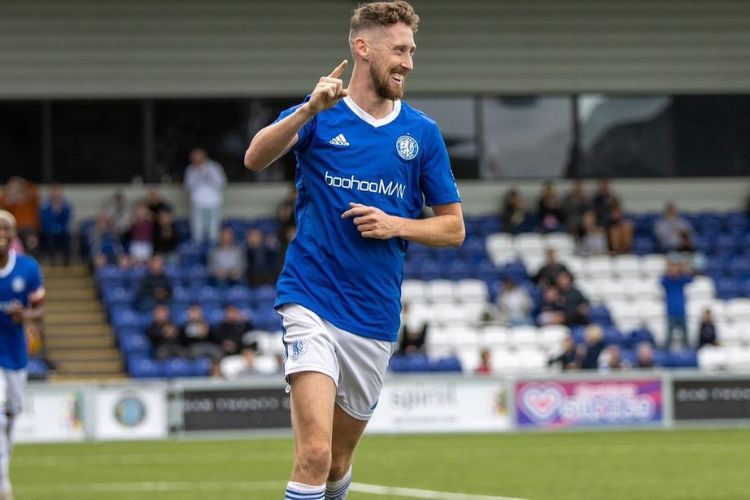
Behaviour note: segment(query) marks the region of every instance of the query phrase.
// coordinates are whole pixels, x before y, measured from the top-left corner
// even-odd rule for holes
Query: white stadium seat
[[[484,281],[476,279],[465,279],[458,282],[454,290],[457,300],[462,302],[479,303],[487,302],[489,295],[486,284]]]
[[[728,301],[726,313],[732,321],[739,322],[745,322],[750,321],[750,299],[742,298],[736,298]]]
[[[459,347],[455,353],[460,360],[463,372],[469,374],[474,372],[480,363],[480,357],[479,350],[475,347]]]
[[[517,350],[515,354],[517,359],[518,367],[518,372],[527,374],[534,373],[542,373],[546,371],[547,365],[547,357],[545,353],[538,349],[526,348]]]
[[[575,243],[572,235],[562,232],[557,232],[553,233],[550,233],[545,236],[545,241],[546,247],[551,247],[555,249],[559,260],[567,256],[572,255],[575,251]]]
[[[439,304],[454,303],[455,292],[454,291],[454,281],[440,279],[428,282],[426,291],[429,299],[432,303]]]
[[[414,303],[419,303],[426,302],[428,299],[426,282],[419,280],[404,280],[401,287],[402,299],[403,302]]]
[[[512,238],[509,234],[503,233],[495,233],[488,236],[486,240],[486,246],[487,252],[491,260],[496,264],[501,264],[513,261],[516,257]]]
[[[698,350],[697,354],[699,369],[706,371],[716,371],[725,369],[727,365],[728,359],[726,348],[711,346],[706,346]]]
[[[484,347],[488,347],[490,348],[508,346],[512,341],[510,330],[507,327],[498,325],[489,325],[491,326],[486,326],[480,330],[478,336],[480,345]]]
[[[540,327],[539,331],[541,339],[541,345],[548,350],[559,350],[562,345],[563,339],[570,334],[570,330],[567,326],[561,325],[549,325]]]
[[[655,278],[661,278],[666,269],[666,259],[665,255],[653,254],[641,256],[641,272],[644,277]]]
[[[586,276],[592,279],[600,279],[602,278],[611,279],[614,275],[611,258],[607,256],[592,256],[584,259],[584,272]]]
[[[545,241],[542,235],[537,233],[523,233],[516,236],[514,240],[514,246],[517,256],[543,256],[545,251],[546,246]]]
[[[697,276],[685,288],[685,293],[688,300],[705,300],[709,301],[714,299],[715,295],[715,287],[713,279],[703,276]]]
[[[663,297],[663,288],[660,283],[660,282],[653,278],[634,277],[621,280],[620,282],[626,293],[630,297],[634,299],[646,299],[661,300]]]
[[[564,257],[560,257],[560,261],[565,264],[565,265],[573,276],[577,279],[584,278],[584,263],[582,258],[578,256],[571,255]]]
[[[614,273],[618,275],[622,279],[626,279],[639,277],[641,272],[641,265],[639,257],[634,255],[621,255],[612,258],[612,266]]]
[[[731,371],[750,371],[750,349],[746,348],[726,348],[727,354],[727,369]]]
[[[511,337],[511,346],[518,348],[529,346],[538,346],[541,342],[541,336],[536,326],[517,326],[510,329]]]
[[[607,302],[611,300],[629,300],[630,296],[627,292],[627,290],[619,280],[613,280],[597,280],[598,286],[598,291],[603,301]]]
[[[545,257],[540,255],[522,255],[520,256],[526,268],[528,273],[533,276],[543,267],[546,261]]]
[[[503,348],[493,348],[491,352],[490,364],[492,368],[493,373],[498,374],[513,374],[518,373],[519,367],[519,360],[515,353]]]

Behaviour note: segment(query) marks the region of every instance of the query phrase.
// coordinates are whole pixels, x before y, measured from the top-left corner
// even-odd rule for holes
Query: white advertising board
[[[407,379],[389,379],[385,384],[377,408],[366,430],[372,433],[467,432],[502,431],[510,429],[510,421],[506,403],[508,396],[506,383],[495,380],[473,379],[438,379],[432,380],[422,379],[411,381]]]
[[[159,439],[167,437],[167,404],[165,387],[145,387],[105,387],[97,389],[95,399],[95,411],[94,438],[98,440],[122,440]]]
[[[67,442],[82,441],[84,437],[84,431],[82,421],[82,393],[74,389],[62,389],[58,391],[51,390],[39,391],[28,391],[25,398],[23,411],[15,423],[14,437],[16,442],[23,443],[48,442]]]

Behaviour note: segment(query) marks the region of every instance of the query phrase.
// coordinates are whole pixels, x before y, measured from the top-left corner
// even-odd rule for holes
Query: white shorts
[[[336,385],[336,403],[349,415],[359,420],[369,420],[372,416],[378,401],[389,360],[395,348],[395,343],[369,338],[354,334],[338,328],[305,307],[295,304],[287,304],[278,309],[283,321],[284,332],[283,339],[286,353],[284,367],[286,377],[294,373],[309,371],[319,372],[330,376]]]
[[[19,370],[12,370],[0,368],[0,412],[13,416],[19,415],[22,410],[27,377],[27,373],[25,369]]]

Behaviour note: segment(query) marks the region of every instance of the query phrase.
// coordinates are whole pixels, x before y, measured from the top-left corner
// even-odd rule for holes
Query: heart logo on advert
[[[518,398],[523,410],[527,412],[534,421],[542,423],[551,421],[556,417],[565,399],[565,392],[563,388],[556,384],[535,384],[531,383],[523,387]]]

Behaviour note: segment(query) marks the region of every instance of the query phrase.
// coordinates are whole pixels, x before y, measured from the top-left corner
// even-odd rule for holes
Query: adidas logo
[[[338,135],[330,140],[329,143],[333,145],[342,146],[347,146],[351,145],[349,143],[343,134],[338,134]]]

